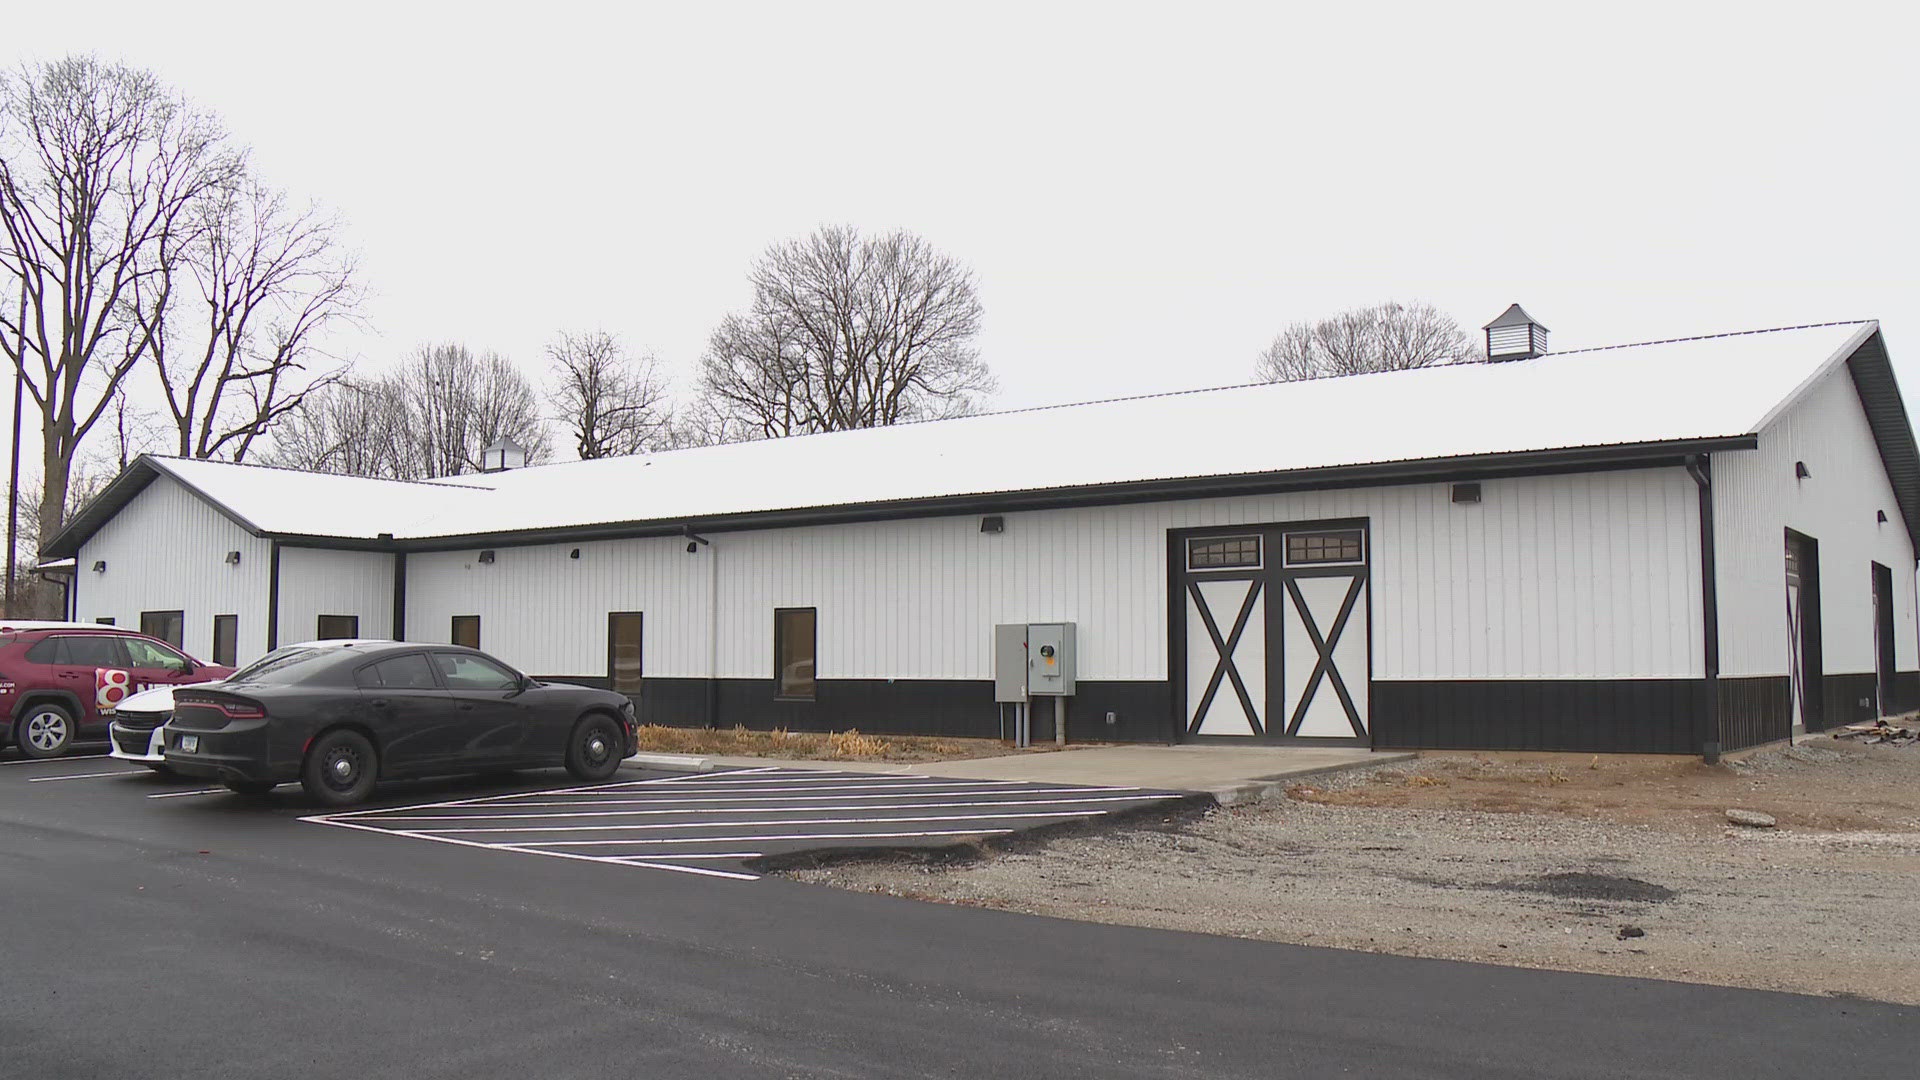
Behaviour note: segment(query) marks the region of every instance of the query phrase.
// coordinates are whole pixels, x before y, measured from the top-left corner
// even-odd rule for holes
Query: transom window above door
[[[1193,538],[1187,540],[1187,561],[1189,570],[1199,571],[1233,569],[1258,568],[1262,565],[1261,538],[1257,535]]]
[[[1342,529],[1305,532],[1288,532],[1285,536],[1285,564],[1291,566],[1364,562],[1364,543],[1362,529]]]

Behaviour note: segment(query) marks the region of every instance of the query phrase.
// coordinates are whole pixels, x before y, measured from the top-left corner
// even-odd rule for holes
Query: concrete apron
[[[1226,746],[1211,744],[1168,746],[1106,746],[915,764],[826,760],[792,760],[751,757],[711,757],[642,753],[626,760],[627,767],[680,772],[702,772],[720,769],[774,767],[1003,781],[1029,781],[1066,785],[1128,787],[1210,794],[1221,806],[1254,801],[1283,790],[1301,777],[1414,759],[1415,753],[1376,752],[1360,747]]]

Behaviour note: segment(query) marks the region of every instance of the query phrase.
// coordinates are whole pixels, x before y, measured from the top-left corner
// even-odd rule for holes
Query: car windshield
[[[331,657],[337,650],[329,648],[289,647],[276,650],[240,670],[224,681],[229,683],[282,684],[298,681],[314,667]]]

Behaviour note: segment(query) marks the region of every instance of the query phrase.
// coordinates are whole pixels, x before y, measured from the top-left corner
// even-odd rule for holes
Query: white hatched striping
[[[788,840],[900,838],[939,836],[974,836],[1001,835],[1015,831],[1011,829],[953,829],[949,830],[872,832],[866,833],[825,833],[754,835],[701,838],[640,838],[607,840],[555,841],[525,844],[504,842],[492,846],[517,850],[533,850],[551,847],[606,846]]]
[[[1054,811],[1005,814],[981,814],[887,817],[777,819],[754,821],[689,822],[576,826],[546,826],[459,828],[440,827],[434,831],[462,834],[585,832],[691,829],[697,828],[880,823],[915,823],[937,821],[1008,820],[1088,816],[1079,811]]]
[[[1149,795],[1122,795],[1063,800],[1027,800],[914,803],[891,803],[878,807],[871,804],[857,805],[826,805],[775,807],[705,807],[694,810],[669,809],[517,814],[433,815],[390,816],[373,820],[410,822],[431,821],[510,820],[621,817],[661,815],[819,812],[837,810],[869,811],[877,809],[924,809],[1005,806],[1021,806],[1150,801],[1172,797]]]
[[[505,794],[313,816],[306,821],[481,849],[540,855],[751,881],[755,874],[687,864],[738,862],[828,842],[909,841],[925,838],[998,836],[1043,823],[1092,818],[1179,797],[1176,793],[1121,787],[1051,787],[1032,781],[969,780],[928,776],[799,771],[770,767]]]

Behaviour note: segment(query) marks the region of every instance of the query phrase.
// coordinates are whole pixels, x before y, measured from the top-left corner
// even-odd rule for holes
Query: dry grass
[[[639,748],[642,752],[692,754],[710,756],[758,756],[798,759],[920,762],[974,758],[1016,753],[1012,747],[998,740],[907,736],[876,736],[851,730],[829,733],[791,732],[786,730],[752,731],[739,726],[728,729],[686,728],[646,725],[639,728]]]

